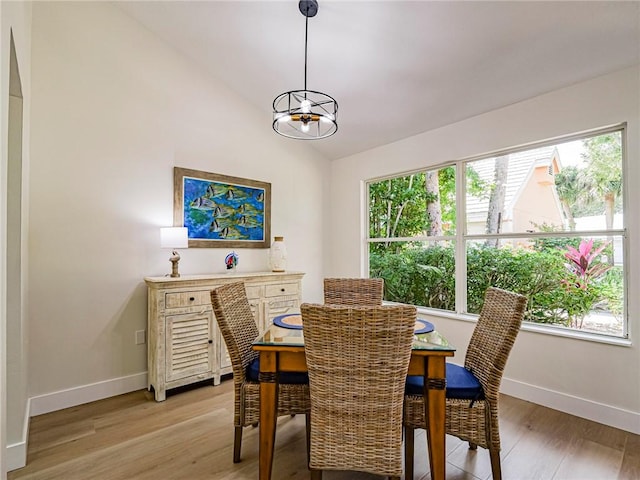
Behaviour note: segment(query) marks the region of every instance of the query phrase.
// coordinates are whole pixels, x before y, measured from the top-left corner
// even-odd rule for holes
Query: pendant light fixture
[[[334,134],[338,130],[337,119],[338,104],[335,99],[324,93],[307,89],[307,59],[308,19],[316,15],[318,10],[317,0],[299,0],[299,10],[305,17],[305,52],[304,75],[304,89],[288,91],[276,97],[273,103],[273,129],[279,134],[290,138],[308,140],[325,138]]]

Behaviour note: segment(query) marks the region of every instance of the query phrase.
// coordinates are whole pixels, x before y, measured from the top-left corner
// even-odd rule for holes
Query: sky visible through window
[[[577,166],[585,162],[580,155],[584,152],[583,141],[581,140],[577,140],[575,141],[559,144],[557,146],[558,151],[560,155],[560,160],[563,167],[570,166]]]

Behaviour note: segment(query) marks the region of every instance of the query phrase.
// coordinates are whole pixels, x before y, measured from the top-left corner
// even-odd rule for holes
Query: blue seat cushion
[[[278,372],[278,383],[295,384],[307,384],[309,381],[307,372]],[[247,380],[258,382],[259,381],[260,361],[259,363],[260,358],[258,357],[250,363],[246,371]]]
[[[484,399],[484,395],[481,384],[472,372],[463,367],[450,363],[446,363],[446,398],[477,400]],[[424,380],[423,376],[407,376],[405,392],[411,395],[422,395],[424,391]]]

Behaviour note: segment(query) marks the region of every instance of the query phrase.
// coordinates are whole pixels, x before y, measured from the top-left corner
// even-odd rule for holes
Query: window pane
[[[453,311],[455,310],[455,277],[454,246],[452,242],[441,241],[437,242],[378,242],[369,244],[369,277],[379,277],[385,279],[385,300]]]
[[[578,231],[623,229],[622,196],[622,152],[621,131],[578,140],[466,163],[466,225],[468,234],[481,234],[565,231]]]
[[[576,237],[562,237],[523,239],[504,238],[497,241],[467,241],[467,304],[469,313],[480,313],[485,290],[491,285],[527,295],[529,299],[525,320],[530,322],[555,325],[580,330],[619,336],[623,334],[623,305],[624,279],[622,264],[621,235],[608,238]]]
[[[386,238],[455,235],[456,212],[455,197],[455,167],[451,166],[437,170],[421,172],[369,184],[369,238]]]
[[[617,336],[626,335],[623,260],[624,237],[622,128],[614,131],[522,151],[514,151],[478,160],[457,162],[453,165],[368,183],[369,219],[368,245],[370,275],[385,278],[385,299],[455,312],[455,284],[466,285],[468,295],[464,306],[459,300],[460,313],[480,313],[486,288],[494,286],[526,294],[530,298],[525,321]],[[467,261],[467,278],[456,277],[455,262]],[[465,234],[457,234],[457,219],[464,215]],[[464,183],[456,185],[456,168],[464,168]],[[456,198],[464,198],[464,205],[456,203]],[[458,275],[466,269],[457,268]]]

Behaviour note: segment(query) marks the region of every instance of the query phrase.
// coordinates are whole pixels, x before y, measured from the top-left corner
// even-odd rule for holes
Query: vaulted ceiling
[[[309,19],[308,88],[330,94],[339,102],[338,132],[330,138],[312,141],[312,146],[330,159],[340,158],[499,108],[531,97],[640,63],[640,2],[636,1],[371,1],[319,0],[318,15]],[[304,88],[304,16],[299,12],[297,0],[263,1],[127,1],[114,3],[162,39],[196,61],[263,113],[265,125],[270,128],[273,97],[288,90]],[[280,136],[283,142],[297,142]]]

